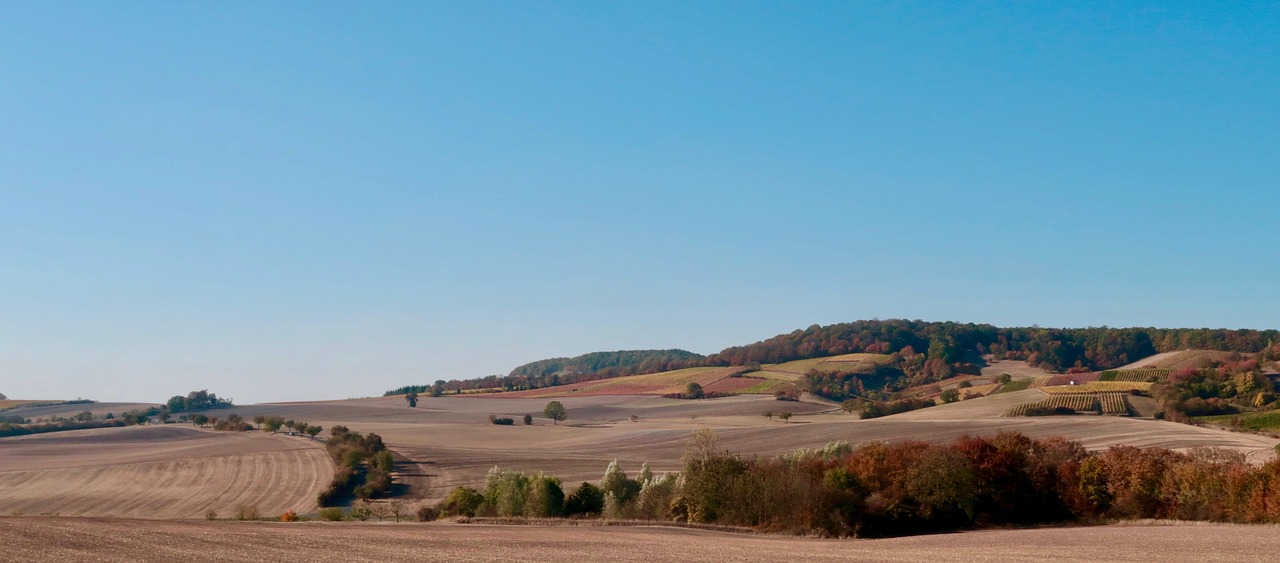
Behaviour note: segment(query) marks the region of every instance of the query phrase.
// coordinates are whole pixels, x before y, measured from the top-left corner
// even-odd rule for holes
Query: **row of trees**
[[[844,442],[776,458],[745,458],[719,449],[715,433],[700,430],[689,443],[680,473],[656,476],[645,467],[631,480],[616,461],[610,464],[599,484],[584,483],[566,497],[559,478],[491,469],[483,491],[458,487],[432,514],[478,516],[596,516],[706,523],[835,536],[884,537],[998,526],[1093,522],[1097,520],[1159,518],[1237,522],[1280,522],[1280,460],[1254,467],[1239,454],[1204,449],[1182,454],[1168,450],[1118,447],[1099,453],[1087,453],[1079,443],[1059,438],[1035,440],[1016,433],[1001,433],[991,438],[966,437],[945,445],[916,442],[872,443],[854,449]]]

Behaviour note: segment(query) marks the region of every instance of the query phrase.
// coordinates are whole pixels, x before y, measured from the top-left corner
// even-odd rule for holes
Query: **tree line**
[[[823,326],[815,325],[749,345],[729,348],[707,358],[707,363],[713,365],[744,365],[752,362],[773,363],[851,353],[872,353],[889,354],[909,348],[925,353],[927,359],[950,364],[963,361],[967,353],[992,354],[1004,359],[1017,359],[1053,371],[1066,371],[1074,368],[1091,371],[1115,368],[1161,352],[1185,349],[1202,349],[1256,353],[1280,343],[1280,330],[1159,328],[1057,328],[1023,327],[1003,328],[982,324],[892,319],[861,321]]]
[[[657,476],[646,467],[630,479],[616,461],[610,464],[599,484],[584,483],[566,496],[560,479],[547,475],[491,469],[483,491],[459,487],[429,513],[434,516],[603,517],[743,526],[765,531],[863,537],[886,537],[992,527],[1090,523],[1108,520],[1156,518],[1229,522],[1280,522],[1280,459],[1258,467],[1247,462],[1242,454],[1206,449],[1182,453],[1160,448],[1140,449],[1121,445],[1102,452],[1088,452],[1077,442],[1056,438],[1038,440],[1006,431],[989,438],[965,437],[945,445],[919,442],[871,443],[855,448],[844,442],[773,458],[749,458],[720,450],[715,433],[699,430],[686,448],[681,472]]]

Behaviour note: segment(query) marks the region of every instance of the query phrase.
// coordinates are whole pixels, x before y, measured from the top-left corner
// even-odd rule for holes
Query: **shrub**
[[[441,515],[440,509],[427,505],[423,505],[416,510],[416,515],[419,522],[429,522],[437,520]]]
[[[515,421],[511,418],[501,417],[497,417],[493,415],[489,415],[489,420],[492,424],[499,425],[513,425]]]
[[[342,521],[346,519],[346,514],[343,509],[334,507],[323,508],[318,511],[318,515],[321,520],[328,521]]]
[[[218,514],[216,510],[210,509],[205,512],[205,516],[206,520],[212,521],[218,519]]]
[[[477,490],[465,487],[457,487],[451,491],[439,505],[439,513],[444,516],[463,516],[472,517],[476,515],[479,508],[484,501],[484,496]]]
[[[799,401],[801,392],[798,388],[789,386],[784,388],[777,389],[774,394],[776,400],[785,401]]]
[[[282,522],[298,522],[299,518],[296,512],[291,510],[284,513],[279,516],[279,520]]]
[[[258,520],[261,516],[259,508],[255,505],[238,505],[235,510],[235,519],[243,521],[254,520]]]
[[[532,425],[533,423],[533,418],[531,414],[528,414],[524,415],[523,420],[524,425]]]
[[[564,513],[568,516],[580,515],[584,516],[601,514],[604,509],[605,500],[603,491],[598,487],[590,483],[584,482],[579,488],[569,495],[564,504]]]

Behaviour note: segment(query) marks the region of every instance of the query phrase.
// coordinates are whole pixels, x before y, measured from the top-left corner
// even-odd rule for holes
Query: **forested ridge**
[[[570,358],[555,358],[536,361],[517,367],[510,372],[509,376],[522,376],[538,380],[548,380],[554,377],[571,379],[576,375],[596,374],[603,378],[666,371],[700,364],[707,358],[699,354],[679,349],[666,350],[628,350],[590,353]]]
[[[522,365],[508,374],[465,380],[438,381],[433,385],[406,386],[386,393],[390,395],[411,391],[437,394],[473,389],[520,390],[699,366],[743,366],[775,363],[852,353],[894,354],[901,370],[913,380],[904,384],[934,381],[956,373],[974,372],[983,355],[1022,361],[1052,372],[1084,372],[1117,368],[1161,352],[1196,349],[1257,353],[1280,344],[1280,330],[1137,327],[1129,328],[1093,327],[1086,328],[1002,327],[985,324],[889,319],[812,326],[743,346],[730,347],[707,357],[682,350],[641,350],[591,353],[571,358],[553,358]]]
[[[1115,368],[1161,352],[1189,349],[1200,349],[1255,353],[1280,341],[1280,331],[1243,329],[1133,328],[1092,327],[1088,328],[997,327],[987,324],[894,320],[860,321],[823,326],[815,325],[748,345],[728,348],[707,358],[710,365],[745,365],[751,363],[773,363],[858,352],[891,354],[910,348],[917,352],[926,352],[928,359],[951,363],[962,361],[966,353],[991,354],[1004,359],[1016,359],[1053,371],[1065,371],[1073,368],[1092,371]]]

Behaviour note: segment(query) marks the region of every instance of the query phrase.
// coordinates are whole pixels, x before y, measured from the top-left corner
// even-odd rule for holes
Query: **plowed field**
[[[315,509],[314,497],[332,475],[332,464],[316,442],[303,438],[257,433],[219,433],[172,426],[115,428],[0,439],[0,514],[38,514],[110,516],[144,518],[199,518],[211,509],[228,518],[237,505],[255,505],[265,514],[277,514],[289,510],[307,512]]]

